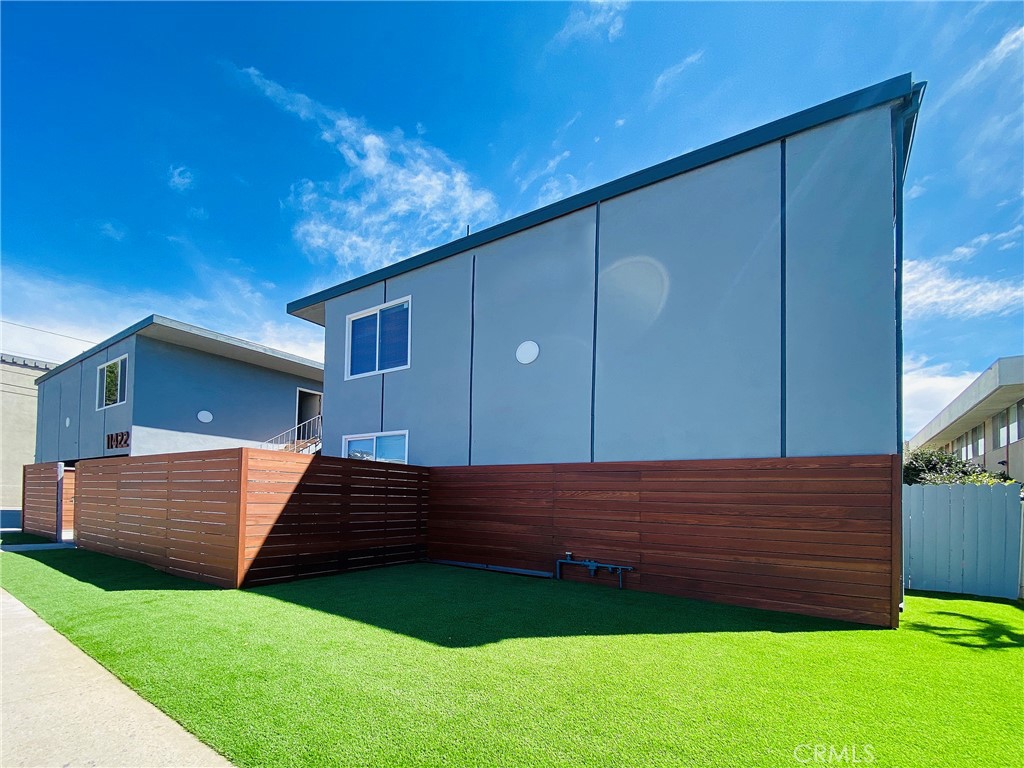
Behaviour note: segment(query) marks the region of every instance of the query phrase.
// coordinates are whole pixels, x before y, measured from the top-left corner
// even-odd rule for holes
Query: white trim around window
[[[357,379],[408,369],[411,365],[412,311],[412,295],[407,296],[347,315],[345,323],[345,380]],[[351,372],[352,348],[351,330],[353,321],[370,315],[378,314],[387,308],[407,303],[409,308],[408,313],[407,344],[406,365],[385,369],[378,369],[353,375]],[[378,316],[377,326],[376,365],[379,365],[381,324]]]
[[[362,440],[373,440],[373,452],[372,457],[356,457],[364,460],[379,461],[390,463],[395,463],[408,464],[408,453],[409,449],[408,430],[393,431],[342,436],[342,454],[344,458],[354,458],[349,456],[349,443],[353,441]],[[377,438],[392,436],[400,436],[404,437],[404,455],[401,461],[377,458]]]
[[[100,411],[120,405],[126,402],[127,378],[127,365],[128,353],[116,358],[98,365],[96,379],[97,386],[96,393],[96,410]],[[100,396],[105,394],[105,369],[114,363],[119,363],[118,372],[118,398],[116,402],[109,404],[104,404],[105,398]]]

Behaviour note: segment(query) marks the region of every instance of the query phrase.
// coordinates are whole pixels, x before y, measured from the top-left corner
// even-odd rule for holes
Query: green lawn
[[[593,586],[423,564],[381,569],[242,591],[211,589],[130,563],[83,551],[59,550],[0,555],[1,585],[153,703],[240,766],[444,765],[449,766],[798,766],[813,759],[812,745],[831,745],[840,756],[879,766],[1006,766],[1023,764],[1024,613],[1018,605],[932,594],[909,596],[901,630],[883,630]]]
[[[54,543],[52,539],[47,539],[40,536],[19,531],[4,531],[0,533],[0,544],[9,545]]]

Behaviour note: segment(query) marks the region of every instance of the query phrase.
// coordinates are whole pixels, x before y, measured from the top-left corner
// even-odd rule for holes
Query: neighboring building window
[[[411,296],[347,316],[347,356],[346,379],[398,370],[409,367],[410,351],[410,322]]]
[[[1006,410],[993,415],[993,449],[998,449],[1007,445],[1008,429],[1008,414]]]
[[[972,453],[971,458],[980,458],[985,452],[984,425],[980,425],[972,429],[971,434],[971,445]]]
[[[1008,443],[1012,443],[1024,438],[1024,398],[1014,405],[1010,406],[1009,413]]]
[[[964,435],[958,437],[954,443],[955,447],[954,453],[959,454],[960,458],[965,460],[969,458],[969,448]]]
[[[117,405],[125,402],[126,397],[127,355],[97,367],[97,410]]]
[[[343,456],[347,458],[394,463],[406,464],[408,459],[408,431],[401,431],[347,436],[343,438]]]

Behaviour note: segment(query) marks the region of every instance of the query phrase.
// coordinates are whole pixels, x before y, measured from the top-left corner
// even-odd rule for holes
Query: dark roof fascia
[[[414,256],[291,302],[287,306],[288,313],[323,325],[304,315],[303,311],[337,297],[525,230],[598,203],[665,180],[678,175],[874,107],[912,96],[915,87],[910,72],[796,113],[634,173],[628,175]]]
[[[283,360],[322,370],[324,366],[319,362],[244,340],[222,334],[158,315],[151,315],[63,363],[35,380],[38,384],[58,374],[104,349],[141,332],[152,325],[159,325],[263,354]]]

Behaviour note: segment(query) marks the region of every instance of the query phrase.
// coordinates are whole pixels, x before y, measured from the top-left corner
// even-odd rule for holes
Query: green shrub
[[[973,462],[942,450],[919,448],[905,454],[903,464],[903,482],[908,485],[921,484],[971,484],[990,485],[1011,482],[1009,477],[1004,471],[997,474],[989,472]]]

